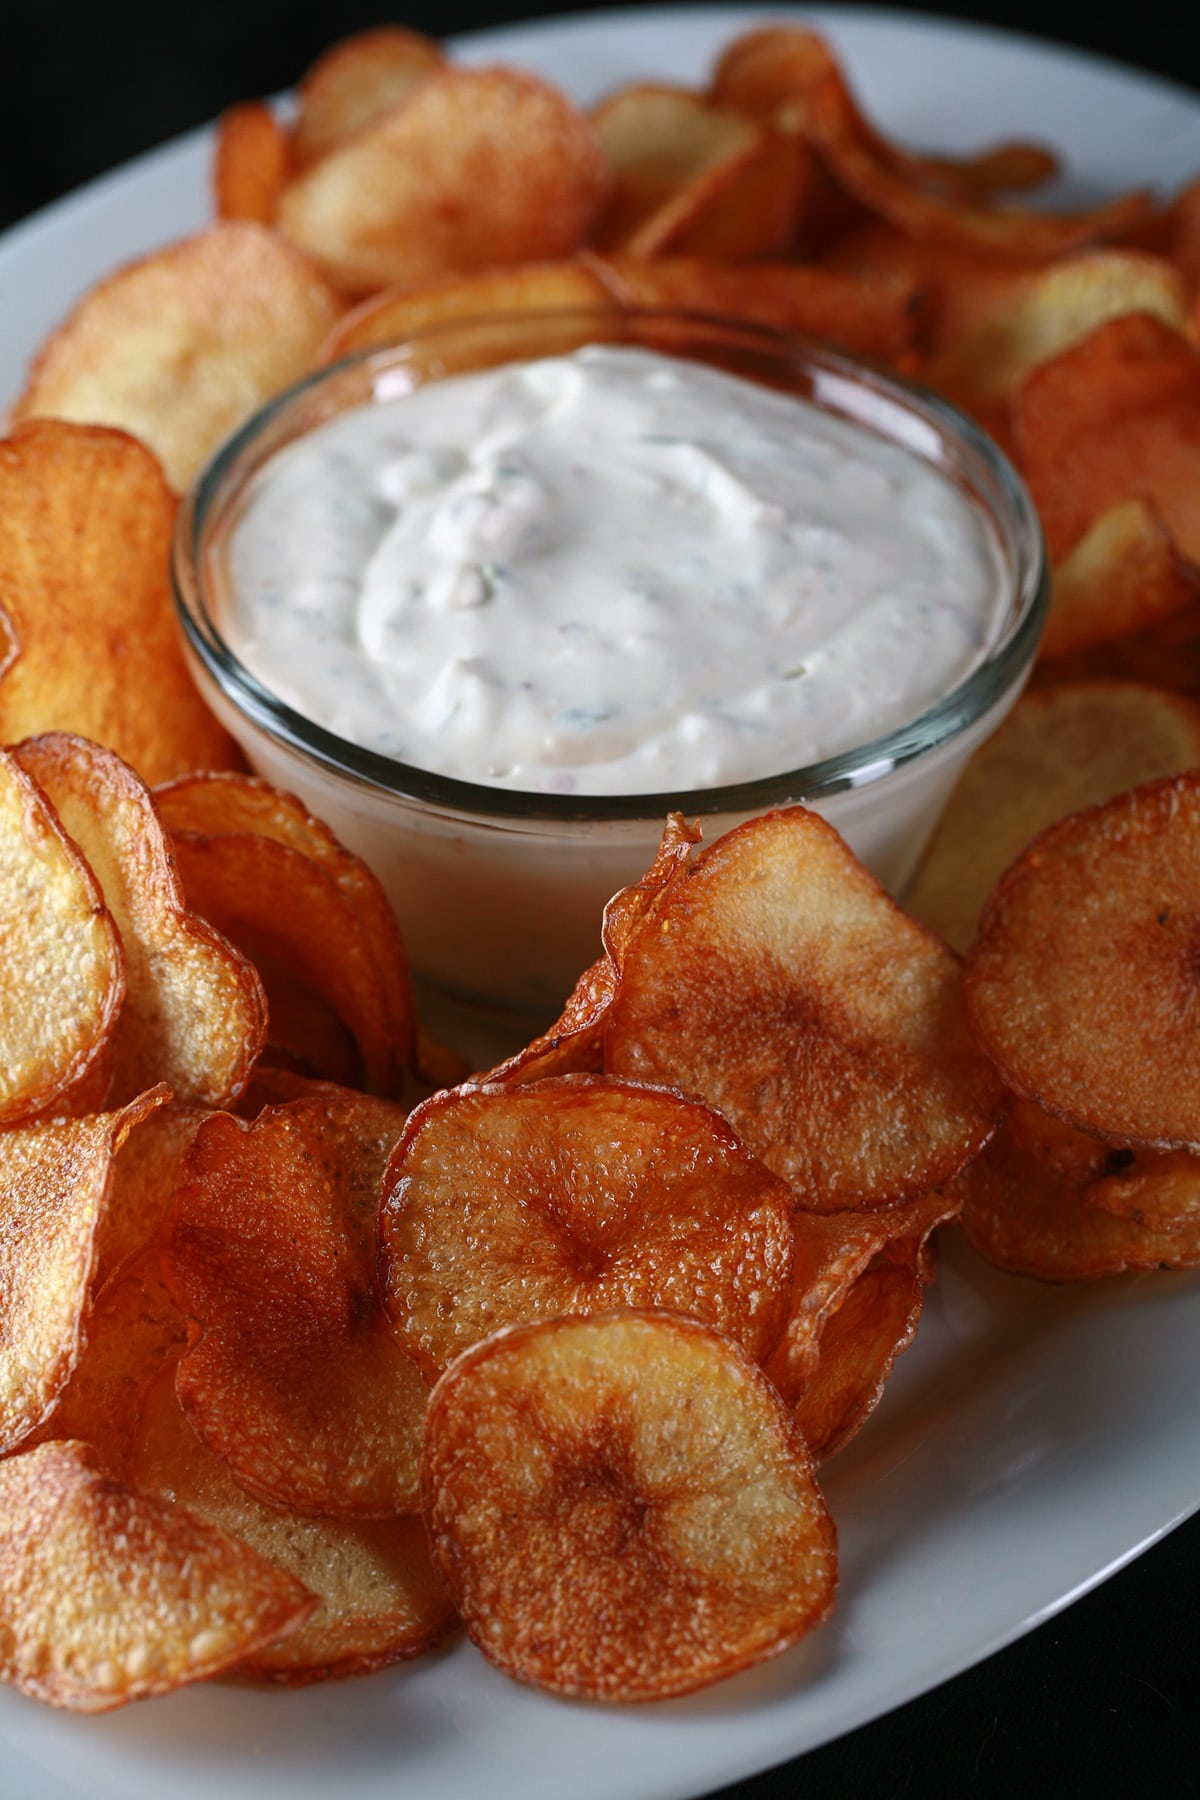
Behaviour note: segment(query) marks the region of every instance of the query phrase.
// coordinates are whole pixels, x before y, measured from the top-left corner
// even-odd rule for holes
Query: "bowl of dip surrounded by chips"
[[[802,801],[826,816],[888,888],[901,891],[964,760],[1003,718],[1025,683],[1043,622],[1048,588],[1040,525],[1023,485],[990,439],[950,405],[853,357],[757,326],[688,314],[611,307],[445,320],[397,344],[354,351],[266,407],[217,454],[182,507],[172,566],[189,663],[206,699],[264,777],[299,794],[376,870],[396,908],[418,976],[452,1002],[527,1020],[548,1019],[594,951],[595,922],[608,896],[648,867],[668,812],[699,819],[708,839],[762,810]]]

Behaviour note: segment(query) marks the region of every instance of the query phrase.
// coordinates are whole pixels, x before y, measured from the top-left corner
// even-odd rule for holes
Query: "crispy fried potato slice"
[[[403,100],[336,147],[287,187],[280,206],[279,227],[290,240],[312,256],[341,290],[359,297],[401,283],[414,284],[497,265],[549,260],[573,253],[586,238],[606,191],[606,176],[600,148],[586,119],[561,92],[533,76],[504,68],[480,69],[445,68],[430,75]]]
[[[119,427],[143,441],[158,456],[175,491],[182,492],[224,440],[267,400],[306,374],[341,307],[330,288],[304,257],[262,225],[228,219],[117,271],[89,292],[41,348],[13,418],[49,417]]]
[[[20,745],[14,753],[52,802],[65,828],[88,857],[120,933],[126,965],[126,992],[114,1039],[113,1101],[124,1102],[159,1078],[168,1081],[180,1103],[219,1107],[234,1099],[244,1086],[265,1038],[266,1012],[262,988],[253,966],[197,914],[187,911],[164,833],[150,793],[131,768],[113,753],[83,739],[64,734],[48,734]]]
[[[1075,680],[1106,678],[1148,683],[1178,693],[1200,698],[1200,566],[1193,572],[1191,565],[1184,565],[1188,584],[1198,596],[1146,628],[1115,639],[1039,662],[1034,671],[1033,686],[1048,687]]]
[[[1188,291],[1183,275],[1166,260],[1134,250],[1093,248],[1061,261],[1029,277],[971,331],[961,334],[928,361],[921,373],[930,386],[978,418],[994,436],[1008,437],[1008,396],[1034,368],[1079,342],[1107,320],[1132,312],[1150,313],[1176,329],[1182,328],[1187,315]]]
[[[0,741],[8,743],[47,730],[72,730],[112,747],[153,783],[196,767],[237,767],[241,759],[232,740],[204,706],[184,666],[171,599],[167,559],[178,506],[153,455],[122,432],[49,421],[28,423],[0,444],[0,635],[5,641],[0,680]]]
[[[263,1503],[239,1488],[228,1468],[205,1448],[184,1417],[169,1367],[158,1377],[140,1406],[133,1435],[130,1482],[140,1490],[167,1499],[231,1534],[304,1584],[320,1601],[311,1618],[279,1642],[255,1650],[237,1664],[237,1674],[294,1684],[369,1673],[418,1654],[442,1637],[455,1621],[452,1604],[432,1565],[421,1520],[413,1516],[376,1520],[308,1518]]]
[[[1153,206],[1148,193],[1128,194],[1087,212],[1072,215],[1002,209],[986,203],[997,190],[1038,184],[1054,171],[1056,159],[1036,145],[1005,145],[968,160],[914,156],[892,145],[871,125],[859,106],[836,59],[819,35],[801,28],[785,27],[751,34],[730,46],[718,64],[712,88],[717,98],[760,116],[769,116],[778,128],[809,143],[841,186],[862,205],[912,233],[977,246],[993,253],[1049,258],[1131,229],[1150,215]]]
[[[147,1248],[157,1245],[183,1172],[186,1156],[200,1123],[208,1116],[208,1109],[175,1103],[157,1107],[121,1145],[114,1163],[108,1201],[99,1236],[99,1275],[104,1281]]]
[[[906,898],[906,909],[964,954],[973,940],[984,903],[997,878],[1042,828],[1061,818],[1140,784],[1200,764],[1200,706],[1146,685],[1095,679],[1025,693],[997,731],[970,759],[934,832]]]
[[[637,922],[649,915],[702,836],[698,827],[689,826],[681,813],[669,814],[653,863],[641,881],[617,893],[606,903],[601,926],[602,955],[580,976],[558,1020],[545,1033],[478,1079],[489,1084],[515,1085],[568,1073],[599,1073],[603,1071],[603,1037],[609,1010],[617,991],[625,950]]]
[[[424,286],[390,289],[358,305],[340,320],[321,349],[319,361],[324,364],[367,348],[402,342],[433,327],[457,320],[498,319],[496,342],[502,346],[507,342],[505,317],[568,311],[613,309],[613,302],[599,271],[581,260],[531,263],[511,268],[489,269]],[[546,319],[547,334],[555,330],[553,319]]]
[[[677,1086],[716,1105],[751,1149],[795,1186],[803,1206],[831,1211],[896,1204],[942,1183],[986,1142],[998,1111],[999,1088],[974,1049],[963,1012],[958,958],[933,934],[906,917],[825,821],[799,807],[765,815],[731,831],[674,878],[651,914],[631,935],[607,1024],[606,1065],[612,1072]]]
[[[1183,1153],[1133,1153],[1117,1150],[1110,1155],[1109,1163],[1120,1165],[1087,1188],[1086,1201],[1092,1205],[1154,1231],[1171,1233],[1200,1227],[1200,1157]]]
[[[445,65],[443,53],[435,41],[399,26],[385,25],[343,39],[324,52],[307,72],[297,87],[293,150],[297,168],[312,163],[403,100],[421,80]]]
[[[900,1326],[888,1344],[886,1326],[872,1339],[872,1303],[864,1298],[836,1334],[832,1324],[867,1274],[883,1261],[925,1277],[933,1272],[924,1265],[925,1246],[934,1228],[958,1212],[958,1201],[935,1192],[897,1207],[871,1214],[797,1212],[794,1224],[794,1260],[789,1318],[784,1337],[764,1367],[788,1405],[793,1408],[810,1447],[818,1458],[832,1453],[832,1446],[846,1441],[874,1406],[905,1331]],[[881,1293],[880,1320],[892,1318],[892,1283],[871,1283],[868,1291]],[[858,1353],[856,1382],[834,1365]]]
[[[213,1676],[302,1623],[316,1603],[303,1585],[232,1538],[190,1514],[135,1492],[95,1467],[86,1445],[52,1441],[0,1465],[0,1676],[34,1698],[80,1712],[99,1712]]]
[[[281,907],[279,892],[274,893],[274,918],[250,895],[237,899],[236,877],[210,896],[238,942],[237,921],[244,918],[247,931],[272,929],[298,958],[300,970],[330,1003],[360,1046],[367,1083],[384,1094],[399,1093],[416,1052],[416,1006],[406,952],[391,905],[375,874],[293,795],[248,775],[202,773],[170,783],[155,796],[168,831],[212,837],[250,835],[264,838],[298,853],[319,869],[336,890],[339,904],[327,930],[303,916],[303,907]],[[205,859],[202,851],[187,857],[189,866]]]
[[[1138,788],[1048,827],[1007,871],[991,894],[965,969],[969,1017],[980,1042],[1015,1091],[1085,1131],[1150,1148],[1200,1150],[1200,1058],[1197,1054],[1197,1019],[1200,1012],[1200,768]]]
[[[831,49],[817,33],[795,26],[761,27],[741,35],[725,48],[713,72],[712,91],[719,103],[774,122],[778,128],[795,135],[807,135],[807,96],[824,83],[835,82],[842,95],[855,137],[897,176],[930,193],[961,202],[984,200],[997,192],[1032,188],[1053,177],[1059,159],[1041,144],[1008,143],[962,158],[914,153],[887,140],[869,121],[855,100]]]
[[[1152,503],[1180,553],[1193,564],[1200,558],[1200,348],[1158,318],[1137,312],[1102,324],[1084,340],[1036,368],[1015,390],[1013,408],[1020,462],[1041,516],[1052,561],[1060,562],[1102,514],[1121,502],[1137,497]]]
[[[249,102],[229,109],[219,119],[213,173],[214,196],[218,218],[241,219],[269,226],[274,220],[290,168],[291,150],[288,134],[269,106],[260,102]]]
[[[915,1338],[922,1310],[925,1284],[914,1259],[907,1261],[880,1255],[862,1272],[828,1322],[822,1336],[817,1364],[794,1409],[795,1421],[818,1464],[829,1460],[856,1435],[878,1404],[896,1358]]]
[[[417,1466],[427,1385],[389,1327],[375,1284],[380,1177],[404,1119],[401,1109],[385,1101],[327,1089],[318,1095],[265,1111],[249,1126],[225,1114],[208,1119],[196,1133],[170,1229],[164,1266],[170,1288],[191,1325],[189,1348],[176,1379],[183,1409],[202,1439],[258,1498],[302,1512],[372,1516],[415,1510]]]
[[[1200,565],[1189,563],[1180,554],[1152,503],[1135,498],[1116,503],[1094,521],[1052,572],[1051,603],[1039,654],[1044,659],[1073,654],[1152,629],[1179,613],[1200,598]]]
[[[902,277],[871,279],[811,265],[760,262],[735,265],[674,256],[652,260],[616,255],[592,258],[592,266],[624,306],[693,310],[746,320],[787,332],[820,337],[868,356],[895,363],[907,361],[916,344],[922,316],[922,291],[916,282]]]
[[[463,1348],[502,1325],[558,1314],[604,1312],[617,1305],[660,1306],[701,1318],[739,1341],[755,1361],[767,1357],[782,1334],[790,1292],[792,1195],[786,1183],[769,1173],[711,1108],[672,1093],[592,1076],[569,1076],[511,1089],[462,1088],[436,1096],[414,1112],[384,1175],[380,1228],[386,1305],[399,1336],[434,1376]]]
[[[125,1260],[100,1288],[87,1321],[86,1342],[42,1437],[75,1439],[92,1447],[100,1463],[113,1475],[131,1481],[131,1462],[135,1433],[148,1392],[162,1371],[173,1382],[175,1366],[187,1340],[186,1323],[163,1281],[160,1253],[156,1244]]]
[[[594,109],[591,116],[612,180],[612,194],[594,234],[600,250],[620,251],[637,258],[679,254],[733,263],[778,253],[787,248],[808,165],[801,145],[737,113],[721,108],[688,89],[641,82],[619,90]]]
[[[1092,1202],[1093,1182],[1077,1180],[1020,1143],[1007,1121],[980,1157],[952,1185],[963,1202],[961,1220],[964,1235],[977,1253],[1004,1271],[1053,1282],[1088,1280],[1135,1270],[1186,1269],[1200,1266],[1200,1217],[1168,1226],[1115,1214]]]
[[[131,1130],[170,1095],[160,1086],[121,1109],[80,1119],[52,1119],[0,1132],[0,1356],[0,1456],[18,1447],[50,1414],[78,1362],[97,1278],[97,1237],[106,1209],[115,1154]]]
[[[9,1125],[53,1108],[60,1112],[86,1111],[106,1098],[113,1064],[113,1039],[125,990],[125,965],[119,935],[93,871],[67,835],[47,797],[11,754],[0,750],[0,945],[3,949],[5,979],[0,985],[0,1124]]]
[[[631,1312],[553,1320],[500,1332],[464,1353],[443,1376],[431,1399],[422,1467],[423,1506],[433,1551],[471,1637],[487,1658],[516,1678],[559,1693],[613,1701],[645,1700],[693,1691],[784,1650],[825,1619],[832,1605],[837,1573],[835,1535],[803,1444],[773,1388],[732,1342],[697,1322],[665,1313]]]

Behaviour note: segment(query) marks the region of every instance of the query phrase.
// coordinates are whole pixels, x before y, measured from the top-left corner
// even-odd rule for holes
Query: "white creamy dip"
[[[628,794],[697,789],[784,772],[867,742],[921,714],[985,658],[1004,604],[1000,552],[983,514],[953,482],[909,452],[799,400],[701,365],[633,348],[593,346],[573,354],[439,381],[336,417],[285,450],[256,479],[226,538],[218,580],[222,626],[235,653],[268,689],[299,712],[354,743],[430,771],[522,791]]]

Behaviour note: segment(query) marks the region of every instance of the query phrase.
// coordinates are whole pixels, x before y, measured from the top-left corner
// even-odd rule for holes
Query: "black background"
[[[1193,1520],[1108,1583],[1024,1640],[897,1712],[782,1768],[723,1791],[729,1800],[848,1800],[939,1800],[943,1796],[1200,1795],[1200,1520]],[[439,36],[514,19],[590,9],[568,4],[416,4],[402,14],[385,5],[318,0],[134,0],[103,6],[75,0],[0,0],[0,228],[97,174],[211,117],[229,102],[286,88],[330,41],[364,25],[392,19]],[[1200,92],[1200,15],[1194,5],[1158,0],[1103,9],[1056,0],[922,6],[921,12],[963,17],[1090,49],[1165,75]],[[562,1794],[571,1794],[570,1770],[564,1770]]]

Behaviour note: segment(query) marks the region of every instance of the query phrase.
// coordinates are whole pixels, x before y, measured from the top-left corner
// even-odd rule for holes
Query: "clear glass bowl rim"
[[[617,317],[622,330],[668,331],[772,358],[795,373],[855,386],[902,409],[935,431],[955,470],[970,472],[972,492],[992,521],[1014,579],[1009,618],[986,657],[964,680],[917,718],[865,744],[803,767],[718,787],[611,796],[565,795],[497,788],[431,772],[365,749],[317,724],[279,699],[240,662],[218,628],[203,580],[205,533],[238,486],[239,473],[269,430],[279,430],[322,387],[361,374],[365,383],[358,399],[369,404],[374,378],[402,364],[410,349],[473,330],[585,327],[592,318],[610,342],[615,318],[605,310],[576,309],[453,318],[415,332],[394,344],[366,349],[315,371],[259,409],[216,453],[181,503],[171,553],[172,590],[185,641],[213,682],[235,708],[279,745],[328,773],[410,804],[510,827],[613,821],[658,821],[676,810],[695,817],[762,811],[870,785],[968,729],[1002,697],[1032,661],[1048,607],[1049,575],[1040,521],[1024,484],[1003,452],[967,415],[922,385],[820,341],[706,313],[628,310]],[[292,441],[284,436],[270,454]]]

